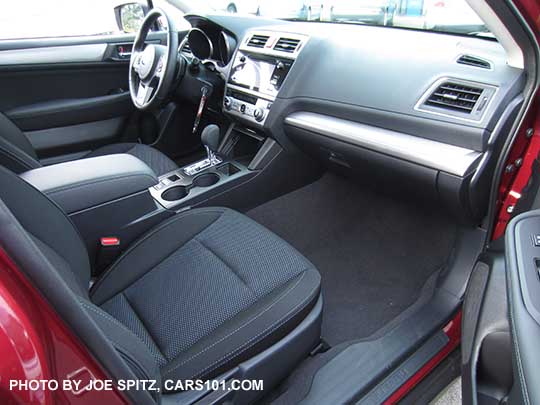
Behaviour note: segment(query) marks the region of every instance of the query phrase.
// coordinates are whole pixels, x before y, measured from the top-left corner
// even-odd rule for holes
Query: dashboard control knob
[[[280,61],[281,62],[278,62],[276,66],[278,70],[283,70],[285,67],[284,63]]]
[[[226,96],[224,99],[224,105],[227,110],[230,110],[232,106],[232,102],[231,98]]]
[[[256,108],[254,111],[254,117],[256,121],[261,122],[264,118],[265,113],[263,109],[261,108]]]
[[[240,107],[240,111],[243,113],[245,113],[246,109],[246,105],[244,104],[243,103]]]

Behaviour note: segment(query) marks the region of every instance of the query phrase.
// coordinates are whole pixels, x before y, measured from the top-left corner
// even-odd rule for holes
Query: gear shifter
[[[188,166],[184,168],[184,173],[187,175],[192,176],[208,168],[215,166],[223,161],[216,153],[219,145],[220,135],[220,130],[218,126],[213,124],[205,127],[202,132],[201,137],[201,141],[205,147],[207,154],[207,158]]]
[[[217,151],[219,145],[220,131],[218,126],[212,124],[205,127],[202,132],[201,137],[201,141],[205,147],[207,153],[207,157],[210,162],[213,162],[216,158],[215,151]]]

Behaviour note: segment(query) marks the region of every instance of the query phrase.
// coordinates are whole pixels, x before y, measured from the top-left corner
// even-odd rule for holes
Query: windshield
[[[362,24],[392,27],[401,27],[481,36],[492,38],[485,25],[470,7],[465,0],[153,0],[154,6],[164,8],[177,22],[177,29],[182,30],[189,29],[190,25],[183,17],[185,12],[222,12],[298,21],[321,22],[337,24]],[[68,36],[116,34],[123,33],[119,28],[114,9],[127,3],[133,3],[132,9],[146,5],[147,0],[18,0],[6,2],[0,14],[0,39],[13,39]],[[139,26],[135,23],[132,27],[124,26],[124,32],[135,32]],[[134,22],[142,17],[143,11],[135,16]]]
[[[204,7],[215,11],[239,14],[247,14],[264,17],[300,21],[324,22],[340,24],[362,24],[395,27],[401,27],[491,37],[490,33],[483,22],[464,0],[292,0],[190,0],[182,2],[189,6],[193,5],[193,11],[199,10]]]

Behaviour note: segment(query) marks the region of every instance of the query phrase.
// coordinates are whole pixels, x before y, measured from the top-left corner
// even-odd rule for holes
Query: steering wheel
[[[165,100],[171,89],[175,76],[177,60],[178,34],[170,17],[161,9],[153,8],[144,19],[138,32],[133,45],[129,71],[129,85],[131,97],[134,104],[138,109],[145,110],[157,107]],[[154,26],[161,16],[160,24],[166,31],[167,45],[151,44],[145,43],[152,26]]]

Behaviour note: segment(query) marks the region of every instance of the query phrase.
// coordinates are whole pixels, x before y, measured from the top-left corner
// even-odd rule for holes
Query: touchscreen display
[[[272,96],[276,96],[278,92],[276,81],[272,85],[272,78],[275,68],[276,61],[259,59],[244,53],[238,52],[231,70],[229,82],[236,85]]]

